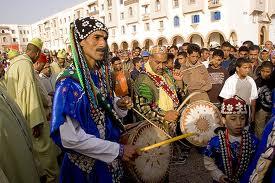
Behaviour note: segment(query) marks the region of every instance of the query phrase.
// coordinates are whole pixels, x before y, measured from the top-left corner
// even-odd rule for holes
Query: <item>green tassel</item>
[[[76,70],[80,83],[83,89],[84,89],[84,85],[82,73],[80,69],[78,55],[76,49],[76,47],[74,37],[74,28],[73,24],[71,24],[70,35],[70,41],[72,52],[73,60]]]

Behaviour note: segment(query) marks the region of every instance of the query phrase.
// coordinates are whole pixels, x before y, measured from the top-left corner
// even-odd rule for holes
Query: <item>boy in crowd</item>
[[[171,72],[172,73],[174,69],[174,61],[175,57],[172,53],[168,53],[167,56],[167,62],[166,66],[170,73]]]
[[[256,100],[256,104],[255,125],[255,133],[258,138],[260,138],[266,123],[270,118],[271,114],[272,102],[272,90],[274,87],[274,81],[272,81],[271,74],[272,74],[273,66],[271,62],[266,61],[262,63],[260,71],[260,77],[259,77],[255,80],[258,90],[258,94],[259,98]]]
[[[114,91],[116,96],[119,97],[131,96],[131,87],[132,85],[129,72],[125,70],[123,70],[123,68],[121,60],[119,57],[113,57],[111,60],[113,70],[112,75],[113,81],[114,79],[113,85]]]
[[[273,50],[274,49],[272,41],[269,41],[269,40],[265,42],[265,47],[268,51],[269,49],[269,52]]]
[[[230,57],[231,47],[232,47],[230,43],[228,42],[224,42],[221,46],[221,48],[224,53],[224,61],[222,62],[222,66],[224,69],[228,69],[229,66],[232,61],[232,59]]]
[[[138,57],[134,57],[132,61],[134,66],[133,70],[130,72],[131,78],[135,81],[137,77],[138,77],[140,72],[142,69],[142,58]]]
[[[261,62],[268,61],[270,61],[270,53],[268,49],[266,48],[265,48],[261,51],[260,56],[260,58]]]
[[[190,43],[188,42],[184,42],[186,43],[183,43],[182,47],[182,51],[187,53],[187,48]]]
[[[248,58],[249,54],[249,48],[245,46],[241,46],[238,51],[239,53],[239,58]]]
[[[113,82],[113,87],[115,95],[115,96],[120,97],[124,97],[128,96],[132,98],[133,96],[133,83],[130,74],[127,70],[123,70],[123,66],[121,61],[119,57],[113,57],[111,60],[113,70],[112,74]],[[128,124],[133,122],[133,112],[130,110],[129,110],[126,116],[122,118],[123,124]]]
[[[147,51],[143,51],[142,54],[142,58],[144,63],[146,63],[149,59],[150,53]]]
[[[256,100],[258,97],[257,89],[255,81],[247,74],[251,71],[250,70],[251,64],[249,60],[244,58],[238,58],[236,64],[236,73],[228,78],[225,82],[225,83],[221,91],[219,96],[223,98],[223,99],[227,99],[233,97],[235,94],[245,100],[247,104],[252,108],[249,112],[251,112],[251,121],[255,121],[255,114]]]
[[[175,61],[174,68],[176,69],[180,69],[186,62],[187,53],[185,52],[179,52],[178,55],[177,59]]]
[[[190,103],[194,102],[198,100],[204,100],[209,101],[209,98],[207,93],[212,87],[210,81],[208,72],[204,65],[199,62],[198,62],[200,50],[199,46],[195,44],[189,44],[187,48],[187,60],[185,64],[181,67],[181,71],[182,75],[183,83],[187,85],[188,93],[192,93],[197,91],[201,93],[200,95],[196,95],[194,96],[190,99]]]
[[[204,154],[205,154],[204,159],[205,168],[209,171],[214,181],[214,182],[227,183],[235,183],[239,182],[241,177],[247,169],[248,165],[252,158],[255,153],[256,148],[257,144],[257,140],[255,136],[244,129],[247,117],[247,110],[245,101],[237,96],[232,97],[223,101],[221,109],[222,117],[222,121],[226,128],[222,127],[216,129],[217,135],[212,138],[209,142]]]
[[[219,94],[225,82],[229,76],[228,71],[221,67],[221,63],[224,57],[224,54],[222,50],[218,49],[213,52],[213,55],[210,63],[210,67],[207,69],[210,77],[211,85],[212,83],[212,88],[208,93],[209,98],[212,103],[219,107],[222,101],[220,97],[219,98]]]
[[[241,46],[238,51],[239,52],[238,54],[238,58],[243,58],[248,59],[249,49],[245,46]],[[228,71],[230,76],[234,74],[236,72],[236,68],[237,60],[235,59],[229,64]]]
[[[245,47],[249,48],[255,44],[251,41],[249,40],[246,41],[244,41],[242,45],[242,46],[246,46]]]
[[[234,46],[232,45],[231,47],[230,54],[232,58],[238,58],[238,49]]]
[[[260,49],[258,45],[254,45],[249,48],[249,57],[251,64],[251,70],[249,74],[249,76],[253,78],[254,79],[256,79],[259,75],[261,62],[259,60],[259,55]]]
[[[132,52],[132,56],[133,58],[138,57],[140,57],[141,53],[141,48],[139,47],[135,47]]]
[[[209,66],[209,59],[210,53],[208,49],[206,48],[202,48],[201,51],[201,59],[202,65],[203,63],[205,67],[208,68]]]
[[[134,65],[133,67],[132,61],[129,56],[129,55],[128,51],[124,50],[120,52],[118,57],[120,58],[122,65],[123,70],[129,72],[133,69]]]
[[[176,45],[172,45],[169,50],[169,53],[173,54],[175,59],[177,58],[178,52],[179,51],[177,46]]]
[[[210,48],[209,51],[209,60],[211,60],[213,56],[213,52],[217,49],[213,48]]]

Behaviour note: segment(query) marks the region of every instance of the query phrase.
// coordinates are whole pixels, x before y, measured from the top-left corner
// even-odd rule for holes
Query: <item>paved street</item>
[[[211,183],[212,179],[210,178],[209,174],[205,169],[203,163],[203,157],[199,154],[197,153],[195,149],[192,149],[188,158],[185,163],[186,164],[172,164],[169,176],[169,182],[174,183]]]

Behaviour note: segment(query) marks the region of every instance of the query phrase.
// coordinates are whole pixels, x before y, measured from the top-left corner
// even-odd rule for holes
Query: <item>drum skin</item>
[[[170,144],[149,150],[145,152],[142,152],[140,156],[136,158],[133,162],[126,162],[125,165],[128,172],[129,172],[136,182],[153,183],[163,182],[167,178],[172,151],[172,148]],[[138,126],[132,128],[124,134],[122,135],[121,139],[121,143],[126,144],[135,145],[141,148],[160,142],[169,138],[159,129],[153,126],[147,122],[141,122]]]
[[[188,133],[196,133],[196,135],[187,138],[187,141],[196,146],[202,147],[206,146],[209,140],[215,135],[214,130],[218,127],[222,126],[222,117],[220,112],[218,108],[210,102],[200,100],[202,101],[197,101],[190,104],[182,111],[180,121],[180,127],[181,131],[183,134]]]

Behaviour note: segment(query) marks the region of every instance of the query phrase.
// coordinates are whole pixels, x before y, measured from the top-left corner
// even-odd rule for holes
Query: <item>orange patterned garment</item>
[[[113,77],[115,84],[115,88],[114,88],[116,96],[120,97],[125,96],[129,94],[128,90],[127,79],[125,73],[123,71],[119,71],[114,74],[114,79]]]

